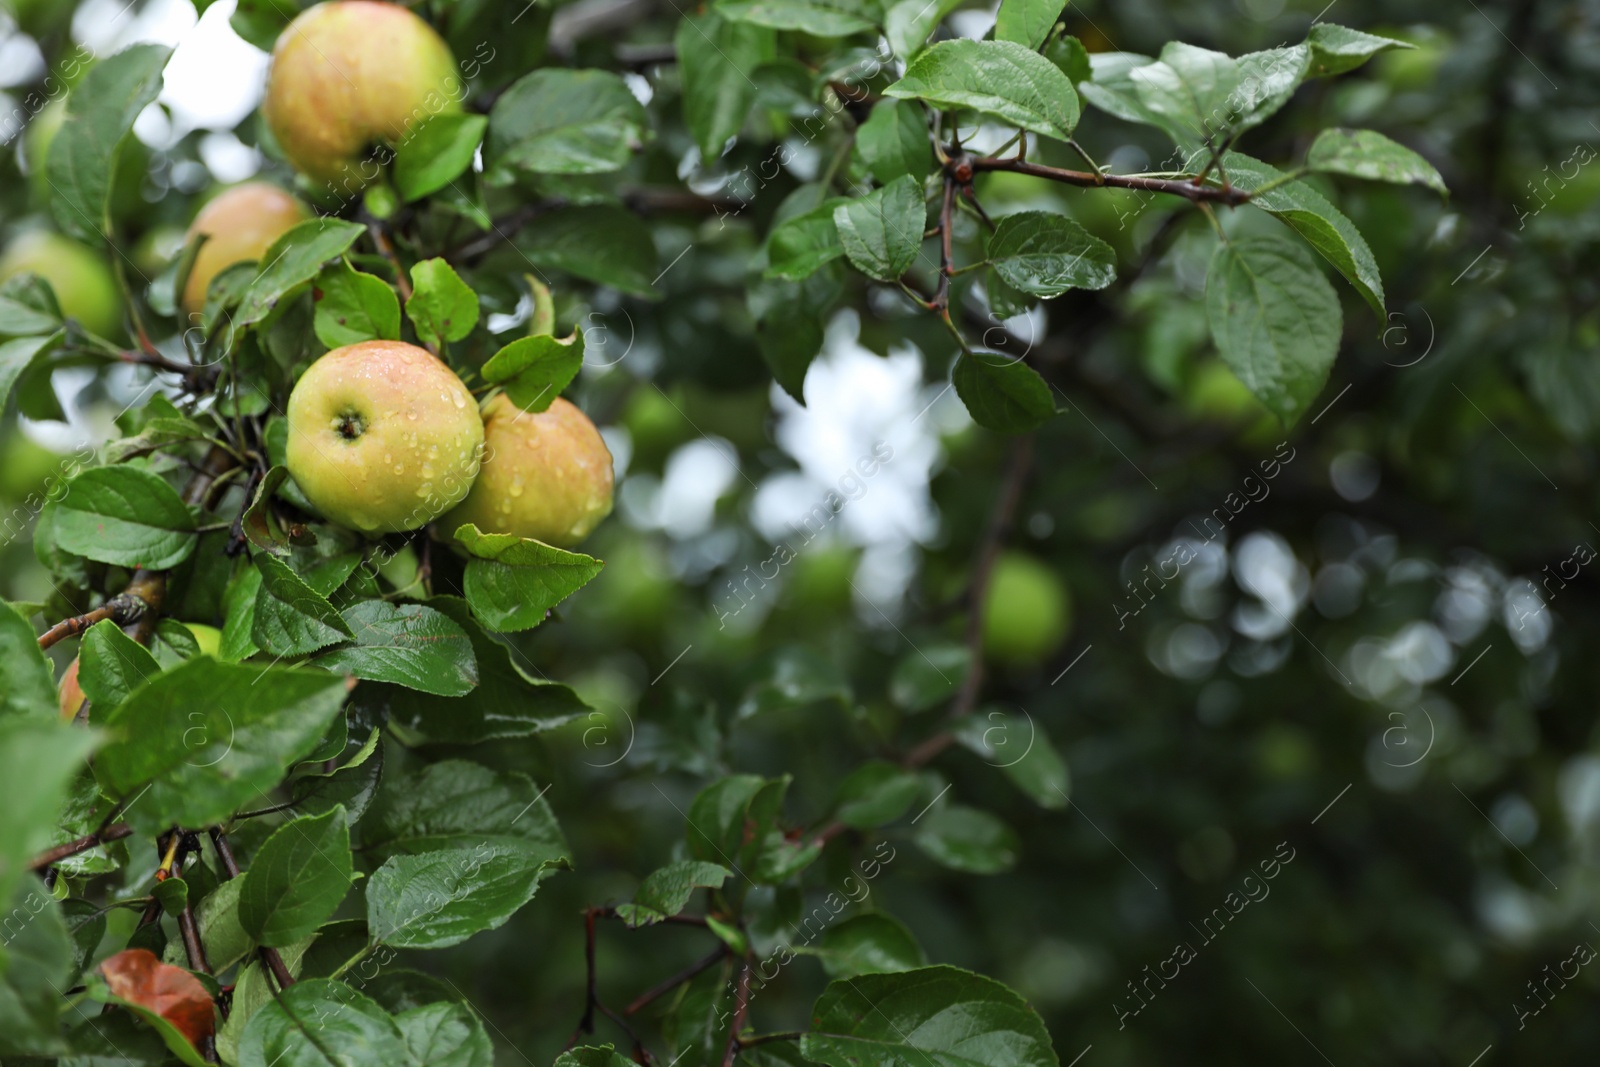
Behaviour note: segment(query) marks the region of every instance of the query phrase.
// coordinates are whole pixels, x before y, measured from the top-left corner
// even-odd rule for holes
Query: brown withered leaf
[[[169,1023],[198,1050],[202,1041],[214,1035],[215,1019],[213,1000],[200,981],[183,968],[165,963],[147,949],[123,950],[104,961],[99,969],[112,993],[122,1000],[145,1010]]]

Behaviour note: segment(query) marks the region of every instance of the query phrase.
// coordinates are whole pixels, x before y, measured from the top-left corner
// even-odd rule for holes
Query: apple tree
[[[1179,605],[1167,582],[1219,564],[1209,535],[1139,569],[1114,549],[1157,525],[1154,474],[1241,503],[1230,461],[1271,481],[1333,406],[1341,346],[1393,330],[1382,251],[1405,257],[1394,218],[1444,211],[1445,179],[1371,107],[1346,106],[1375,61],[1417,50],[1399,37],[1300,17],[1293,38],[1261,48],[1227,26],[1128,51],[1060,0],[1001,0],[990,27],[962,0],[719,0],[695,5],[239,0],[230,27],[272,57],[259,107],[226,136],[261,160],[252,181],[218,189],[203,130],[151,136],[172,49],[154,42],[87,50],[69,7],[18,6],[13,37],[34,42],[41,73],[20,97],[0,287],[0,394],[30,424],[98,410],[103,441],[63,461],[26,506],[29,573],[0,608],[0,895],[10,907],[0,965],[0,1056],[6,1064],[471,1065],[614,1064],[1053,1067],[1124,1030],[1148,1002],[1128,1000],[1088,1028],[1036,1008],[1044,965],[1005,967],[1028,933],[960,935],[965,908],[1003,917],[1006,892],[1046,903],[1075,875],[1054,865],[1040,819],[1073,817],[1068,759],[1019,702],[1060,682],[1090,703],[1134,698],[1141,638],[1109,669],[1073,657]],[[771,427],[809,404],[840,322],[869,350],[912,354],[919,406],[901,420],[949,426],[962,476],[905,604],[880,608],[842,538],[770,545],[742,509],[755,478],[785,471]],[[733,473],[705,505],[704,540],[671,539],[640,517],[678,450],[698,440]],[[886,440],[855,456],[808,517],[827,527],[907,446]],[[1222,869],[1216,839],[1190,826],[1184,871]],[[1050,565],[1034,557],[1058,524],[1071,532]],[[1338,204],[1348,192],[1379,231],[1364,233]],[[1096,913],[1113,912],[1113,874],[1099,873]],[[1292,633],[1248,669],[1279,671]],[[1287,782],[1306,746],[1278,738]],[[1076,599],[1096,620],[1069,648]]]

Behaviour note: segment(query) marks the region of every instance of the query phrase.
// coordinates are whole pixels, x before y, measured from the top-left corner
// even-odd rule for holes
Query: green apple
[[[309,218],[309,213],[301,202],[275,185],[265,182],[253,181],[234,186],[218,194],[201,208],[190,225],[187,236],[208,235],[196,258],[184,288],[181,303],[186,313],[195,314],[203,309],[208,288],[213,278],[225,268],[239,262],[258,260],[278,237],[295,225]]]
[[[485,447],[481,473],[460,505],[440,520],[440,529],[447,538],[463,524],[475,524],[482,532],[505,533],[534,539],[561,547],[573,547],[583,540],[612,510],[613,460],[597,429],[583,412],[566,400],[558,397],[544,413],[526,413],[501,392],[482,405]]]
[[[112,272],[102,257],[92,250],[53,232],[34,230],[19,235],[0,257],[0,281],[28,272],[42,276],[50,285],[64,314],[77,320],[85,329],[104,337],[115,337],[122,333],[122,301]]]
[[[418,529],[463,500],[477,477],[486,431],[469,391],[450,368],[424,349],[403,342],[374,340],[343,346],[320,357],[298,380],[288,401],[286,466],[307,499],[328,519],[370,535]]]
[[[1071,604],[1066,588],[1051,569],[1033,557],[1015,552],[1004,552],[996,560],[982,608],[982,636],[984,651],[993,660],[1019,665],[1031,665],[1040,662],[1057,648],[1070,628]]]
[[[295,168],[339,195],[353,193],[378,176],[378,168],[368,159],[376,143],[398,144],[415,125],[436,114],[458,111],[465,90],[448,45],[426,22],[402,5],[365,0],[334,0],[306,9],[285,28],[274,48],[262,112],[281,150]]]
[[[146,276],[153,278],[168,266],[182,251],[186,237],[185,228],[171,223],[159,223],[144,232],[135,244],[130,254],[133,265]]]
[[[193,634],[201,654],[215,657],[218,653],[220,647],[221,633],[217,628],[204,624],[192,622],[182,624]]]

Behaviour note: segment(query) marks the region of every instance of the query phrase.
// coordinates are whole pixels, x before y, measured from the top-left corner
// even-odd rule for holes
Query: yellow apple
[[[181,303],[186,313],[195,314],[203,309],[208,288],[213,278],[225,268],[239,262],[258,260],[277,238],[295,225],[309,218],[309,213],[300,201],[276,186],[266,182],[247,182],[222,191],[201,208],[190,225],[187,236],[208,235],[196,258],[184,288]]]
[[[421,528],[464,499],[477,476],[484,443],[485,428],[469,392],[451,368],[423,349],[403,342],[374,340],[343,346],[320,357],[298,380],[288,400],[286,466],[305,496],[328,519],[371,535]]]
[[[558,547],[573,547],[583,540],[612,510],[613,460],[600,434],[588,417],[572,403],[558,397],[544,413],[525,413],[502,392],[483,404],[485,448],[482,470],[463,502],[440,520],[440,529],[447,538],[463,524],[474,524],[482,531],[532,538]]]
[[[96,252],[65,237],[51,232],[37,230],[23,233],[14,240],[0,259],[0,282],[28,271],[41,276],[49,283],[64,314],[79,321],[85,329],[104,337],[116,337],[122,333],[122,300],[110,268]]]
[[[333,0],[306,9],[285,28],[274,48],[262,112],[283,153],[297,169],[338,195],[354,193],[377,176],[379,168],[368,159],[376,143],[398,144],[415,125],[436,114],[458,111],[465,90],[448,45],[425,21],[404,6],[367,0]]]
[[[217,628],[204,624],[192,622],[187,622],[183,624],[193,635],[199,648],[200,654],[216,657],[220,647],[221,633]]]

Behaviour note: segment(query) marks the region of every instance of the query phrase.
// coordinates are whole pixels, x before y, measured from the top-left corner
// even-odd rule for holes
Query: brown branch
[[[735,995],[736,1004],[723,1054],[722,1067],[732,1067],[740,1051],[739,1033],[747,1018],[750,1001],[750,985],[753,969],[748,954],[743,962]]]
[[[109,619],[120,627],[130,625],[142,618],[148,606],[142,599],[124,591],[97,608],[85,613],[63,620],[46,630],[38,639],[38,646],[41,650],[48,649],[63,640],[80,635],[97,623]]]
[[[225,880],[238,877],[241,871],[223,830],[219,827],[212,827],[209,833],[215,849],[224,869]],[[263,946],[258,949],[261,959],[270,970],[280,989],[286,989],[296,983],[277,949]]]
[[[402,302],[409,302],[413,294],[413,290],[409,276],[403,266],[396,250],[381,223],[373,220],[368,226],[369,232],[379,253],[391,264],[396,274],[396,284],[401,296]]]
[[[29,870],[39,870],[52,866],[60,861],[102,845],[131,836],[133,829],[128,823],[119,823],[69,842],[53,847],[30,860],[28,866]]]
[[[1249,191],[1231,186],[1197,185],[1188,179],[1172,179],[1078,171],[1037,164],[1013,158],[970,157],[970,165],[974,171],[1005,171],[1029,175],[1079,187],[1106,187],[1165,193],[1178,196],[1195,203],[1208,202],[1237,205],[1250,201],[1252,195]]]
[[[666,993],[692,979],[726,957],[728,953],[726,947],[720,946],[707,956],[683,969],[640,995],[623,1010],[623,1015],[632,1015]]]

